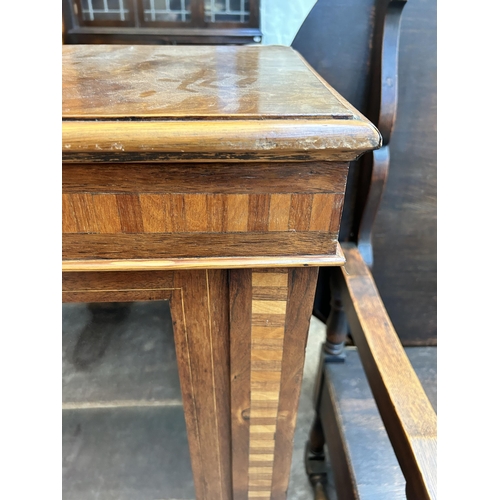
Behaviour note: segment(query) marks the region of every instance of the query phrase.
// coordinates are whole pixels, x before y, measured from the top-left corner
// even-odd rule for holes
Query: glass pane
[[[206,22],[237,22],[244,23],[249,21],[249,0],[204,0],[205,10],[205,18]]]
[[[130,19],[130,13],[129,0],[82,0],[80,1],[83,19],[87,21],[125,21]]]
[[[144,18],[146,22],[189,22],[191,19],[190,0],[150,0],[144,2]]]
[[[63,446],[63,499],[68,500],[92,500],[100,498],[125,500],[174,498],[191,499],[195,497],[176,359],[169,305],[167,301],[99,304],[63,304],[62,366],[63,420],[62,436]]]

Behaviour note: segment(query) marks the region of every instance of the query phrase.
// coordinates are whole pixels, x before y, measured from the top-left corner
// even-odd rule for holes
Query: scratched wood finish
[[[230,317],[231,343],[235,345],[231,349],[231,386],[232,414],[233,496],[234,500],[261,499],[285,499],[291,462],[296,413],[301,382],[307,334],[317,277],[317,269],[271,269],[231,271],[231,310]]]
[[[198,162],[243,161],[248,162],[271,161],[352,161],[367,151],[379,148],[381,144],[380,134],[365,118],[351,120],[337,119],[326,119],[222,120],[170,120],[166,121],[156,120],[107,121],[91,120],[65,120],[62,124],[62,156],[64,162],[120,162]]]
[[[307,116],[348,119],[354,116],[353,111],[340,102],[333,91],[321,83],[312,72],[307,71],[299,55],[289,47],[277,46],[240,47],[228,46],[63,46],[62,62],[64,70],[62,112],[63,118],[175,118],[234,117],[238,118],[299,117]]]
[[[407,495],[411,500],[436,499],[437,451],[437,417],[408,359],[381,299],[372,276],[357,247],[352,244],[342,244],[346,257],[346,264],[342,271],[344,279],[342,286],[342,299],[348,318],[351,331],[377,405],[407,483]]]
[[[78,47],[63,47],[63,112],[62,135],[63,173],[63,267],[71,277],[65,279],[67,301],[92,296],[105,300],[170,297],[177,355],[196,493],[199,500],[228,499],[233,497],[285,499],[289,475],[293,437],[308,326],[319,265],[339,265],[344,261],[337,240],[347,172],[347,162],[380,145],[380,132],[313,72],[299,55],[287,47],[191,47]],[[134,289],[136,270],[178,269],[165,275],[165,290]],[[142,283],[154,278],[144,273]],[[125,284],[113,288],[116,278]],[[88,287],[94,282],[96,294]]]
[[[380,135],[374,127],[329,86],[325,84],[293,49],[279,46],[238,47],[63,46],[63,106],[62,143],[63,161],[70,162],[196,161],[201,159],[214,162],[234,159],[246,161],[270,161],[351,160],[380,145]]]

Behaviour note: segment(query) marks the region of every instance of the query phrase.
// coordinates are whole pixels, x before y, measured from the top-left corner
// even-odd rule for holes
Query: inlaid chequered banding
[[[250,398],[249,455],[248,480],[248,498],[270,499],[273,475],[275,448],[275,437],[278,414],[278,406],[280,391],[281,371],[287,302],[288,274],[287,270],[271,270],[271,272],[252,271],[251,338]]]

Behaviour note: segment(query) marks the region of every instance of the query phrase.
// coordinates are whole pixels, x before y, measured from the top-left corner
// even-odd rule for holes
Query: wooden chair
[[[325,498],[324,484],[326,479],[324,446],[327,445],[332,465],[337,493],[341,499],[360,498],[338,415],[338,401],[327,368],[328,364],[342,362],[345,357],[344,346],[349,332],[355,344],[381,417],[405,479],[407,498],[414,500],[436,498],[436,415],[409,360],[383,303],[370,269],[373,263],[372,230],[387,179],[390,157],[389,148],[397,110],[398,48],[401,15],[407,0],[385,0],[375,2],[376,12],[373,28],[373,46],[371,56],[371,78],[368,91],[367,117],[379,128],[383,138],[382,148],[365,155],[355,169],[357,176],[351,176],[351,201],[347,199],[344,217],[344,242],[342,246],[346,259],[345,267],[330,270],[331,307],[327,322],[327,336],[320,362],[314,396],[316,416],[306,448],[306,469],[318,499]],[[299,51],[305,42],[299,38],[295,43]],[[355,229],[354,235],[345,229],[345,225]],[[307,42],[314,45],[314,39]]]

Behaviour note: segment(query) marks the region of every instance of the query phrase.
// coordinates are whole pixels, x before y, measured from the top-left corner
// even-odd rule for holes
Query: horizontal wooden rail
[[[341,244],[346,258],[346,264],[342,271],[342,299],[347,315],[352,335],[357,348],[375,400],[389,437],[407,483],[407,497],[412,500],[436,499],[437,451],[437,417],[403,348],[382,301],[370,271],[355,244]]]

